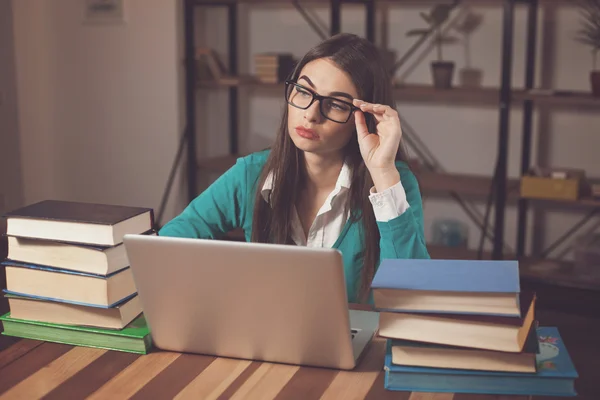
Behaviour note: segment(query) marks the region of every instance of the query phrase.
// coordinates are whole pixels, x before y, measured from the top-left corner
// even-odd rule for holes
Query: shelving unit
[[[484,3],[502,4],[503,8],[501,87],[437,89],[427,85],[399,85],[395,87],[396,98],[402,101],[457,104],[490,105],[498,108],[497,164],[497,176],[494,193],[494,241],[493,250],[483,256],[491,259],[517,258],[523,261],[524,271],[538,271],[537,265],[556,265],[561,262],[553,260],[532,260],[525,257],[526,217],[529,209],[538,204],[555,207],[578,207],[590,209],[600,209],[600,201],[591,198],[574,201],[541,200],[525,199],[520,196],[519,179],[508,179],[507,172],[509,126],[511,107],[523,107],[523,137],[521,161],[521,174],[526,173],[530,169],[531,160],[533,112],[536,104],[557,107],[600,107],[600,98],[595,98],[586,92],[558,93],[536,90],[534,86],[537,23],[539,0],[488,0]],[[229,137],[229,155],[197,160],[195,138],[195,95],[197,90],[224,89],[228,91],[230,115],[238,115],[238,90],[247,87],[257,90],[283,90],[283,84],[264,84],[246,77],[237,82],[222,83],[210,81],[197,81],[195,73],[194,14],[195,7],[225,7],[227,11],[229,73],[234,76],[238,75],[237,44],[238,4],[288,3],[292,5],[292,0],[229,0],[223,1],[185,0],[186,97],[188,138],[187,157],[188,196],[191,201],[197,194],[197,172],[222,172],[233,165],[239,155],[237,118],[231,118]],[[423,170],[418,170],[418,177],[424,196],[442,196],[450,193],[469,198],[483,199],[489,196],[492,180],[491,176],[442,173]],[[514,12],[517,4],[525,4],[528,13],[526,34],[527,54],[525,73],[525,88],[517,89],[512,88],[512,66],[514,31]],[[365,22],[367,39],[374,41],[374,33],[376,0],[330,0],[330,34],[340,33],[342,5],[346,3],[362,4],[365,8]],[[506,205],[518,203],[519,211],[517,249],[516,254],[504,254],[504,221]],[[459,249],[446,249],[430,246],[431,256],[449,258],[476,258],[477,252]],[[558,272],[550,280],[569,286],[578,286],[570,279]],[[407,3],[407,0],[385,0],[386,3]],[[584,283],[579,286],[589,288]],[[473,4],[483,4],[479,1]]]
[[[535,79],[538,15],[539,0],[527,0],[528,6],[526,42],[525,86],[523,91],[515,96],[521,102],[523,113],[521,165],[520,171],[522,176],[528,173],[531,167],[532,135],[533,114],[536,106],[561,107],[600,107],[600,99],[586,92],[561,92],[549,90],[538,90],[534,89]],[[549,245],[547,249],[552,249],[577,231],[585,220],[600,211],[600,201],[592,198],[581,198],[575,201],[540,200],[520,197],[518,202],[517,238],[515,258],[521,260],[521,273],[523,278],[559,285],[600,291],[600,284],[587,281],[586,279],[573,276],[573,263],[545,258],[533,259],[525,255],[527,231],[527,213],[532,206],[563,205],[569,207],[591,208],[586,217],[569,230],[555,242]],[[564,4],[576,5],[573,2],[564,2]],[[510,113],[509,107],[506,113]]]

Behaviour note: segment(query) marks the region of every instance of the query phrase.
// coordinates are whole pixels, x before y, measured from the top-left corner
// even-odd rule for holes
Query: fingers
[[[381,116],[389,118],[398,118],[398,114],[396,110],[386,105],[369,103],[358,99],[354,99],[353,104],[358,107],[364,112],[368,112],[372,114],[376,117]]]
[[[356,111],[354,112],[355,118],[355,123],[356,129],[358,136],[359,140],[369,135],[368,127],[367,127],[364,114],[360,111]]]

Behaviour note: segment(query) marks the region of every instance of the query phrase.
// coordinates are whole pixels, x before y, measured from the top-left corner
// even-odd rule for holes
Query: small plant
[[[470,40],[471,36],[477,29],[481,24],[483,20],[483,14],[477,14],[471,11],[470,8],[465,8],[461,14],[459,20],[455,23],[453,27],[458,33],[462,35],[465,54],[465,61],[466,67],[471,67],[471,51]]]
[[[580,12],[582,27],[577,33],[575,40],[581,43],[591,47],[592,53],[592,62],[593,70],[597,69],[597,57],[600,50],[600,0],[578,0],[578,4]]]
[[[455,7],[452,5],[444,4],[434,6],[429,13],[419,13],[423,19],[430,27],[429,29],[416,29],[408,31],[406,35],[409,36],[428,36],[433,30],[434,34],[433,43],[435,44],[437,51],[437,58],[439,62],[443,60],[442,48],[444,44],[449,44],[457,42],[457,38],[446,34],[442,30],[442,25],[448,20],[451,10]]]
[[[448,61],[443,61],[443,55],[442,50],[444,44],[449,44],[457,42],[457,38],[447,34],[442,30],[442,26],[448,19],[452,10],[457,6],[459,0],[455,0],[454,4],[442,4],[434,6],[429,13],[420,13],[421,17],[430,27],[427,29],[415,29],[407,32],[406,36],[421,36],[418,42],[422,42],[433,33],[433,43],[436,47],[437,51],[437,61],[431,62],[431,68],[433,76],[433,83],[436,88],[451,88],[454,71],[454,62]]]

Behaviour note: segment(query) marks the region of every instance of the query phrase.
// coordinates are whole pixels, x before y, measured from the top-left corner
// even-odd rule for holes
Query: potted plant
[[[462,86],[467,87],[480,87],[482,83],[483,73],[482,69],[473,68],[471,65],[471,52],[470,39],[472,34],[481,24],[483,20],[482,14],[476,14],[468,7],[466,7],[461,14],[459,19],[453,26],[458,33],[462,35],[462,42],[464,47],[465,61],[465,66],[459,72],[459,78]]]
[[[577,33],[576,40],[579,42],[591,47],[592,55],[592,70],[590,74],[591,87],[593,95],[600,97],[600,70],[597,69],[597,64],[598,52],[600,49],[600,0],[579,0],[578,3],[582,19],[582,27]]]
[[[452,85],[452,80],[454,72],[454,62],[450,61],[444,61],[442,51],[444,45],[454,43],[458,40],[454,37],[449,35],[442,31],[442,26],[447,20],[454,5],[443,4],[434,6],[430,12],[420,14],[424,21],[429,24],[430,29],[415,29],[407,32],[407,36],[419,36],[428,35],[432,30],[434,33],[433,42],[436,47],[437,53],[437,60],[431,63],[434,86],[438,88],[450,88]]]

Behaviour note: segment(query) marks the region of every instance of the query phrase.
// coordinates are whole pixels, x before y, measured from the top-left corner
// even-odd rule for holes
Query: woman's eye
[[[341,111],[348,111],[349,109],[350,108],[346,105],[342,103],[331,102],[331,108]]]
[[[299,88],[296,89],[299,94],[306,96],[312,96],[310,92],[307,91]]]

